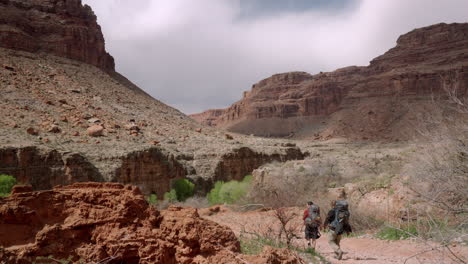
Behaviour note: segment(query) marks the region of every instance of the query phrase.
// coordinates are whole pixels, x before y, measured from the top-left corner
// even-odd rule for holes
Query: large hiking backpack
[[[331,224],[331,226],[336,234],[340,235],[344,233],[344,228],[348,223],[350,214],[348,208],[348,202],[344,200],[338,200],[340,201],[336,201],[336,205],[334,209],[335,217]]]
[[[308,212],[308,216],[305,220],[306,225],[310,226],[311,227],[318,227],[320,222],[320,211],[318,206],[314,204],[313,204],[309,207]]]

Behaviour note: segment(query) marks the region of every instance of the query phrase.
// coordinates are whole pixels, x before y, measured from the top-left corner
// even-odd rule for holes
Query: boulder
[[[101,136],[103,136],[104,128],[100,125],[94,125],[88,128],[87,127],[87,132],[88,136],[96,137]]]

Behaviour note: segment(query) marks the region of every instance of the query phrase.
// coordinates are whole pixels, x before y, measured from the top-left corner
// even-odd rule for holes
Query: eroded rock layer
[[[251,173],[262,165],[273,161],[282,162],[289,160],[302,160],[306,155],[297,148],[288,148],[286,155],[278,154],[280,153],[269,155],[262,153],[257,153],[246,147],[244,147],[222,156],[221,160],[216,167],[213,180],[222,181],[226,181],[235,180],[240,181],[247,175]]]
[[[25,187],[15,188],[12,195],[7,198],[0,198],[0,263],[18,264],[41,263],[41,259],[51,257],[58,260],[69,260],[73,263],[95,263],[106,260],[110,263],[144,264],[148,263],[221,263],[243,263],[239,242],[231,230],[215,223],[201,218],[196,209],[173,207],[161,212],[148,205],[138,188],[114,183],[78,183],[70,186],[58,187],[48,191],[32,192]],[[284,252],[269,251],[263,253],[258,259],[271,259],[277,262],[261,262],[264,263],[285,263],[277,256],[279,252],[284,257]],[[300,263],[291,254],[287,263]]]
[[[30,184],[37,190],[49,189],[56,185],[63,185],[70,184],[74,182],[99,181],[104,181],[101,175],[98,171],[86,158],[77,153],[62,153],[55,150],[47,151],[41,150],[36,147],[26,147],[22,148],[10,148],[0,149],[0,174],[15,175],[17,182]]]
[[[96,16],[88,5],[82,5],[81,0],[61,0],[39,1],[9,0],[0,0],[0,47],[22,50],[30,52],[44,52],[85,62],[96,66],[107,71],[114,71],[114,59],[106,52],[103,37],[100,26],[96,23]]]
[[[411,31],[398,39],[396,47],[371,61],[368,67],[349,67],[330,72],[313,75],[303,72],[293,72],[274,75],[253,85],[252,90],[244,93],[244,97],[227,109],[209,110],[203,113],[192,115],[192,118],[205,125],[226,128],[231,131],[266,136],[296,136],[306,138],[319,138],[342,137],[354,139],[384,139],[409,138],[414,130],[414,121],[420,113],[431,113],[432,99],[447,95],[448,91],[462,98],[468,97],[468,24],[439,24]]]
[[[187,174],[187,171],[185,167],[175,159],[174,155],[168,155],[156,148],[152,148],[147,150],[130,153],[125,157],[122,157],[122,164],[116,171],[114,180],[118,182],[135,185],[140,187],[144,193],[155,193],[159,197],[163,197],[164,193],[170,191],[172,181],[176,179],[185,178]]]

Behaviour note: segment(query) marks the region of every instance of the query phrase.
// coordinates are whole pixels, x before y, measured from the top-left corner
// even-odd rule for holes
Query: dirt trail
[[[428,244],[422,242],[409,240],[391,241],[377,239],[367,235],[359,237],[343,238],[341,245],[344,252],[343,259],[339,261],[333,258],[334,254],[327,241],[327,235],[325,232],[317,242],[317,251],[331,263],[364,264],[389,264],[400,263],[415,264],[441,264],[464,263],[454,261],[448,250],[430,250],[440,246],[434,243]],[[210,215],[206,214],[207,211],[200,211],[206,218],[227,226],[234,230],[237,236],[251,232],[264,234],[274,225],[275,221],[271,211],[263,212],[244,212],[246,213],[235,212],[222,208],[220,212]],[[456,255],[460,257],[466,262],[468,259],[468,247],[458,245],[450,248]],[[296,246],[306,248],[306,241],[302,239],[294,242]],[[300,224],[301,220],[299,216],[295,223]],[[299,213],[301,209],[294,209]],[[303,233],[299,235],[303,238]]]

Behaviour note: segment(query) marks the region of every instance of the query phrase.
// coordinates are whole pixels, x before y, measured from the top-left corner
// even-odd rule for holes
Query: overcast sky
[[[353,65],[368,65],[369,61],[394,46],[398,36],[415,28],[442,22],[468,22],[468,0],[463,0],[82,0],[91,6],[97,15],[105,37],[107,50],[115,57],[117,70],[154,97],[188,114],[214,108],[225,108],[240,99],[243,91],[249,90],[253,84],[276,73],[292,71],[305,71],[313,74],[322,71],[331,71],[337,68]]]

